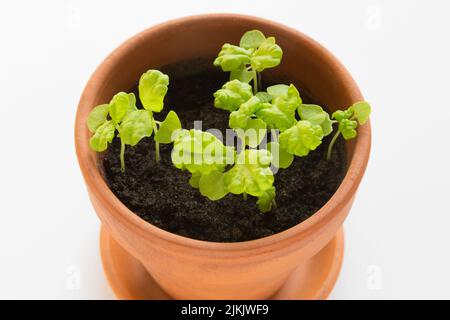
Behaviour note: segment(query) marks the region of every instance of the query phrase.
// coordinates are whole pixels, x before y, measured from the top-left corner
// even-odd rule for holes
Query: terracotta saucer
[[[140,262],[121,247],[107,232],[104,228],[101,228],[100,237],[100,246],[103,268],[107,279],[115,295],[119,299],[160,300],[171,299],[157,284]],[[333,288],[339,274],[343,259],[344,245],[344,235],[342,227],[334,239],[316,255],[305,263],[298,267],[283,286],[272,298],[281,300],[294,299],[326,299]]]

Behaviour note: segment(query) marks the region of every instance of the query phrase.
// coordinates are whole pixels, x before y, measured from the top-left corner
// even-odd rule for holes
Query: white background
[[[449,98],[450,50],[450,6],[448,1],[231,1],[60,1],[2,1],[0,5],[0,140],[0,298],[74,298],[103,299],[114,298],[102,273],[98,247],[99,222],[90,204],[76,159],[73,140],[73,127],[77,103],[86,81],[103,58],[127,38],[148,27],[171,18],[200,13],[219,12],[246,13],[268,18],[292,26],[316,39],[336,55],[351,72],[366,98],[372,104],[373,147],[369,166],[351,213],[345,224],[346,248],[343,268],[331,299],[398,298],[450,298],[450,207],[448,202],[450,186]],[[78,276],[81,282],[72,281]]]

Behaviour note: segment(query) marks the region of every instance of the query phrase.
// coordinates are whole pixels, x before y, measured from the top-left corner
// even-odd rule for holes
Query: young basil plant
[[[222,48],[214,62],[214,66],[220,66],[223,71],[230,72],[230,80],[236,79],[246,83],[253,81],[253,85],[254,95],[258,92],[259,73],[266,69],[279,65],[283,54],[282,49],[277,45],[274,37],[270,37],[266,38],[264,34],[258,30],[252,30],[245,33],[242,37],[238,46],[227,43],[222,46]]]
[[[139,84],[139,93],[144,109],[137,109],[135,95],[131,93],[120,92],[114,96],[110,103],[97,106],[92,110],[88,117],[87,123],[89,129],[93,134],[90,140],[90,145],[93,150],[99,152],[105,151],[113,139],[117,132],[121,142],[120,160],[121,164],[121,170],[125,172],[125,149],[126,145],[134,146],[138,143],[145,137],[149,137],[154,133],[154,138],[156,145],[156,156],[159,160],[159,143],[170,143],[172,131],[182,128],[176,112],[170,111],[166,118],[163,122],[156,121],[153,116],[153,112],[158,112],[162,110],[164,97],[167,91],[168,77],[159,71],[155,70],[150,70],[142,75]]]
[[[257,204],[262,212],[269,211],[274,203],[275,191],[273,184],[274,178],[270,167],[270,153],[266,150],[243,150],[237,157],[234,147],[224,146],[222,142],[213,135],[209,133],[194,129],[188,130],[183,129],[175,133],[172,155],[172,161],[176,168],[189,171],[192,175],[189,182],[192,187],[198,188],[201,194],[212,200],[218,200],[224,197],[229,193],[243,194],[246,199],[248,194],[258,197]],[[225,172],[226,168],[234,164],[232,168]]]
[[[201,194],[212,200],[217,200],[225,196],[227,192],[224,182],[224,178],[223,173],[227,165],[233,165],[235,158],[235,151],[233,147],[226,146],[216,137],[213,134],[194,129],[189,130],[183,129],[174,134],[174,143],[172,151],[172,161],[176,168],[189,171],[192,175],[189,181],[190,185],[195,188],[199,188]]]
[[[333,145],[341,133],[345,140],[354,139],[357,135],[357,130],[358,125],[363,125],[369,118],[371,111],[371,107],[369,103],[364,101],[361,101],[354,104],[345,110],[337,110],[332,114],[332,118],[334,119],[333,123],[338,123],[338,129],[336,133],[333,137],[329,145],[327,155],[328,161],[331,157]]]

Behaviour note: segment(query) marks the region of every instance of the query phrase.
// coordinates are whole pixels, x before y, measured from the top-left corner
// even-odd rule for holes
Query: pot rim
[[[352,77],[342,64],[326,49],[314,40],[302,33],[292,28],[277,22],[253,16],[227,13],[214,13],[188,16],[171,20],[152,26],[129,38],[105,58],[93,73],[84,89],[78,105],[75,124],[75,144],[78,161],[84,178],[89,189],[107,208],[110,214],[126,226],[144,238],[150,241],[160,240],[169,245],[174,245],[196,250],[230,253],[252,254],[248,251],[272,251],[305,238],[305,236],[323,228],[352,198],[356,191],[366,168],[370,153],[371,137],[370,120],[358,129],[358,136],[355,142],[354,153],[346,174],[339,187],[327,203],[306,220],[288,229],[270,236],[248,241],[236,242],[214,242],[192,239],[163,230],[142,219],[126,207],[114,194],[107,185],[99,169],[91,165],[88,155],[90,151],[86,133],[88,129],[86,125],[86,108],[90,110],[92,106],[83,105],[83,100],[93,96],[101,89],[103,75],[109,73],[115,66],[116,62],[122,58],[126,53],[133,49],[138,39],[147,34],[175,25],[203,20],[217,19],[233,21],[238,19],[274,27],[292,37],[300,38],[318,52],[335,68],[336,76],[341,78],[346,84],[354,101],[364,99]]]

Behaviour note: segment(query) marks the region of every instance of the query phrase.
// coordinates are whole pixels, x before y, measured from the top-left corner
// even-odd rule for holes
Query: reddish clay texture
[[[122,247],[143,264],[163,290],[172,297],[182,299],[263,299],[271,296],[279,289],[296,267],[305,262],[317,253],[335,237],[349,211],[368,162],[371,138],[369,122],[359,128],[357,139],[347,142],[348,171],[341,185],[329,201],[310,218],[300,224],[285,231],[268,237],[245,242],[229,243],[218,243],[195,240],[176,235],[160,229],[142,220],[122,204],[109,189],[102,176],[101,156],[90,149],[89,142],[90,134],[86,125],[86,120],[90,111],[94,106],[109,101],[116,92],[130,90],[143,72],[176,62],[201,57],[215,57],[224,42],[237,43],[244,32],[251,29],[260,29],[265,35],[275,36],[284,53],[282,63],[272,71],[299,81],[302,91],[307,91],[310,96],[333,109],[346,107],[363,98],[355,82],[339,61],[324,48],[304,34],[280,24],[254,17],[231,14],[212,14],[183,18],[167,22],[145,30],[124,43],[105,59],[93,74],[85,88],[79,103],[75,127],[76,150],[81,170],[88,189],[90,198],[104,228]]]

